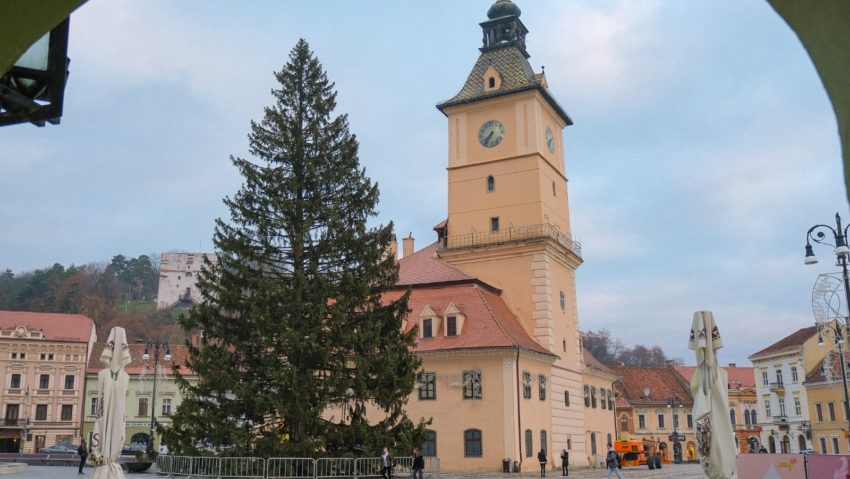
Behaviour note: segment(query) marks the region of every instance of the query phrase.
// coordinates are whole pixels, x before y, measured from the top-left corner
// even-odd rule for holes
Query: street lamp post
[[[163,360],[170,361],[172,358],[168,342],[157,340],[147,342],[143,355],[143,360],[148,361],[151,355],[149,353],[152,349],[154,358],[153,373],[153,380],[151,406],[151,412],[150,431],[148,447],[148,452],[152,452],[154,447],[155,427],[156,396],[158,363],[161,352],[164,352]]]
[[[677,408],[682,408],[683,406],[682,402],[678,397],[674,396],[668,400],[667,406],[672,412],[671,418],[673,423],[673,446],[674,464],[681,464],[682,460],[682,455],[681,444],[679,440],[679,435],[677,430],[678,424]]]
[[[842,228],[840,216],[837,212],[835,216],[836,228],[823,224],[815,225],[809,229],[806,236],[805,259],[805,265],[815,265],[818,261],[813,251],[811,242],[833,246],[837,261],[837,265],[841,265],[845,297],[845,305],[848,309],[848,316],[844,316],[844,326],[837,323],[833,326],[826,324],[818,324],[819,332],[819,345],[823,345],[823,334],[831,332],[834,336],[836,348],[838,349],[841,366],[841,371],[844,393],[844,411],[850,428],[850,394],[847,382],[843,345],[846,334],[850,329],[850,277],[848,273],[848,257],[850,253],[847,243],[849,225]],[[831,243],[827,231],[831,234],[833,243]]]

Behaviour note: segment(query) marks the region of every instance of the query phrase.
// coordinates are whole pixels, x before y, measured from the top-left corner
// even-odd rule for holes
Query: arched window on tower
[[[487,188],[487,192],[491,192],[495,191],[495,181],[494,177],[491,175],[487,177],[486,184]]]
[[[731,423],[733,426],[733,428],[736,424],[736,412],[734,408],[731,408],[730,411],[730,415]]]

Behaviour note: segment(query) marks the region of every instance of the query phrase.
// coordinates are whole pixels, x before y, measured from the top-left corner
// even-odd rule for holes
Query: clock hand
[[[489,134],[485,140],[486,141],[484,142],[489,144],[490,139],[491,139],[495,132],[491,130]]]

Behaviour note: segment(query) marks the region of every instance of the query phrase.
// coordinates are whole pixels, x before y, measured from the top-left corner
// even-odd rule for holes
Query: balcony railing
[[[779,381],[781,382],[770,382],[769,387],[770,391],[775,392],[780,392],[784,391],[784,382]]]
[[[552,239],[577,256],[581,257],[581,243],[572,239],[571,235],[562,233],[556,225],[546,223],[540,224],[506,228],[493,232],[478,232],[452,236],[445,239],[439,249],[448,250],[509,243],[545,239]]]
[[[15,426],[22,425],[24,421],[24,420],[17,418],[4,418],[3,423],[1,423],[5,426]]]

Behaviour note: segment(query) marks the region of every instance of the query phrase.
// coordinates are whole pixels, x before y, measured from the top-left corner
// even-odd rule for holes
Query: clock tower
[[[448,119],[448,219],[436,227],[439,239],[438,257],[469,275],[476,277],[501,290],[503,298],[530,336],[558,358],[551,366],[548,418],[552,451],[571,448],[576,454],[584,452],[584,431],[582,383],[583,356],[581,350],[575,288],[575,270],[582,262],[579,244],[571,236],[562,131],[573,122],[550,92],[543,72],[535,73],[529,63],[526,48],[527,29],[520,19],[521,9],[509,0],[497,0],[487,12],[488,19],[480,24],[483,31],[481,53],[460,92],[437,107]]]

